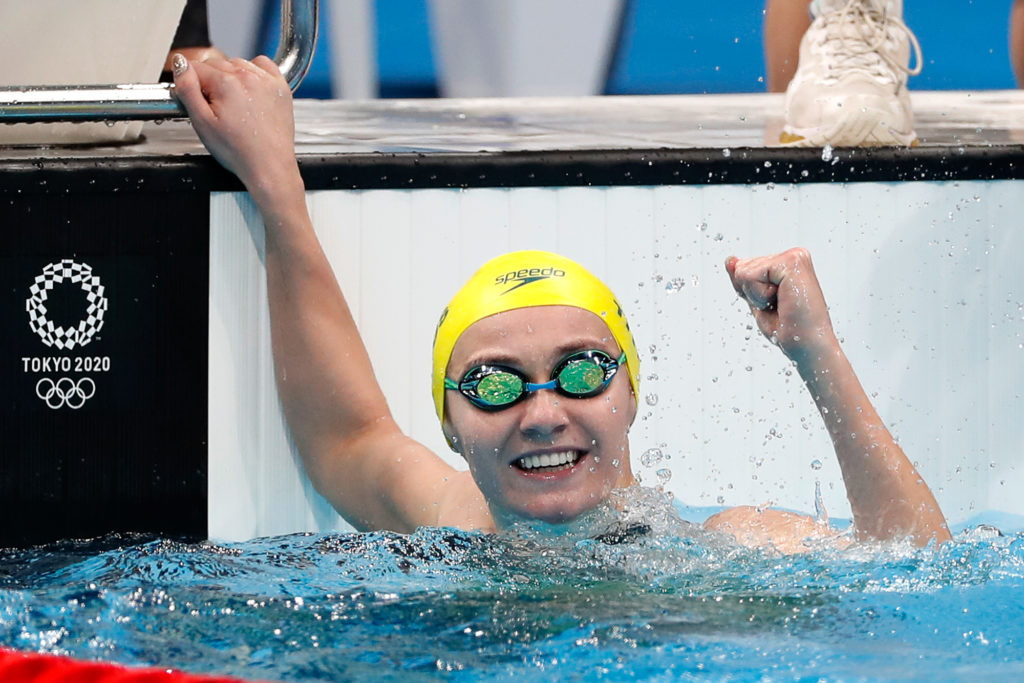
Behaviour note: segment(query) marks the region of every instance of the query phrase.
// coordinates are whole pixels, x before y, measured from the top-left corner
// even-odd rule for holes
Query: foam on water
[[[423,529],[409,536],[390,533],[295,535],[225,545],[122,536],[0,552],[0,645],[79,657],[287,681],[320,681],[454,676],[475,679],[539,675],[618,679],[695,677],[749,679],[802,676],[891,678],[1008,677],[1024,669],[1024,613],[1018,596],[1024,587],[1024,535],[1000,536],[984,529],[961,533],[954,544],[918,550],[902,544],[861,545],[791,556],[742,549],[678,518],[659,493],[636,490],[587,521],[594,535],[558,539],[532,531],[489,536],[442,529]]]

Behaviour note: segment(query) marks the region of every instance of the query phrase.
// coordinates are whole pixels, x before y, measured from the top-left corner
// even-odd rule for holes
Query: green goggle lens
[[[557,364],[549,382],[536,384],[528,382],[525,376],[517,369],[496,365],[480,365],[469,370],[460,382],[445,378],[446,389],[459,391],[478,407],[484,410],[499,410],[510,406],[522,400],[530,393],[544,389],[552,389],[565,396],[576,398],[586,398],[603,392],[625,359],[625,353],[616,360],[601,350],[586,350],[572,353]]]
[[[587,360],[580,360],[568,364],[557,375],[558,387],[570,394],[588,394],[598,389],[605,381],[605,370],[595,362]]]
[[[477,398],[489,405],[496,406],[501,406],[515,402],[524,392],[524,383],[521,378],[509,372],[500,371],[483,376],[476,385],[475,390]]]

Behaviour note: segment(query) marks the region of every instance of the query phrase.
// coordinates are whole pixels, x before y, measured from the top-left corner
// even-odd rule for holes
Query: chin
[[[522,519],[538,521],[554,525],[569,523],[595,508],[607,499],[607,494],[591,496],[587,494],[580,493],[567,495],[563,493],[544,496],[517,506],[510,510],[514,516]]]

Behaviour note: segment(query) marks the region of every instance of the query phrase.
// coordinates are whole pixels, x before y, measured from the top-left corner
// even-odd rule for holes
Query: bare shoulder
[[[438,518],[438,526],[451,527],[472,531],[495,532],[495,524],[484,496],[468,471],[459,471],[453,474],[439,505]]]
[[[718,513],[707,519],[704,524],[705,529],[731,534],[741,544],[748,547],[771,547],[785,554],[807,552],[809,544],[837,538],[839,532],[825,524],[817,521],[811,516],[773,508],[761,508],[753,506],[738,506]]]

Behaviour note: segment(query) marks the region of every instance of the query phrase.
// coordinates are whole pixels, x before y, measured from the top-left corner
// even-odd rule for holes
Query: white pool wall
[[[721,267],[727,256],[765,254],[799,245],[809,248],[847,354],[882,415],[955,524],[987,509],[1023,515],[1021,458],[1024,430],[1024,289],[1018,265],[1024,242],[1018,223],[1024,201],[1022,181],[780,185],[325,191],[308,193],[312,218],[368,346],[377,374],[400,425],[458,467],[463,465],[445,446],[429,397],[430,346],[437,317],[450,296],[486,258],[510,249],[535,248],[558,251],[581,262],[608,282],[628,310],[642,359],[641,411],[631,435],[634,469],[648,485],[660,482],[656,470],[668,469],[667,489],[686,504],[704,506],[767,503],[811,512],[816,481],[830,515],[849,516],[843,483],[825,430],[806,391],[782,354],[760,336]],[[349,528],[310,486],[288,437],[274,386],[259,218],[246,194],[220,193],[211,200],[210,324],[210,536],[225,540],[298,531]],[[669,457],[651,467],[642,466],[643,453],[656,447]]]

